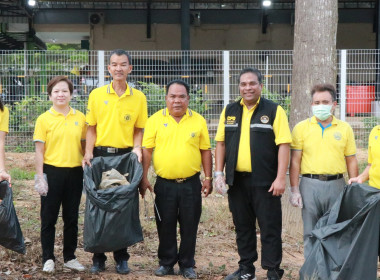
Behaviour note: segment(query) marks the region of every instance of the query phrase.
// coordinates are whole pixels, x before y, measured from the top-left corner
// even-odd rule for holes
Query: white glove
[[[47,177],[45,173],[42,175],[35,174],[34,178],[35,180],[35,190],[42,196],[46,196],[48,192],[48,188]]]
[[[294,187],[289,187],[290,194],[289,198],[289,202],[290,202],[292,206],[296,207],[303,208],[303,204],[301,195],[298,186],[292,186]]]
[[[222,194],[220,195],[224,195],[226,194],[228,189],[227,188],[225,181],[225,177],[221,174],[219,175],[217,175],[214,181],[214,187],[217,193]]]

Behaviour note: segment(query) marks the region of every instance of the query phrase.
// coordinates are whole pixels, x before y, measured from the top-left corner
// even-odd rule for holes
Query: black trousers
[[[273,269],[278,270],[282,259],[282,242],[281,238],[282,222],[281,197],[273,196],[272,192],[268,193],[269,187],[261,187],[253,186],[250,182],[250,177],[236,171],[235,176],[234,185],[230,187],[228,193],[229,207],[233,217],[233,221],[236,229],[236,241],[240,258],[239,265],[245,267],[253,272],[255,271],[253,264],[258,258],[257,249],[256,226],[256,218],[259,222],[262,250],[261,264],[264,269]]]
[[[196,238],[202,208],[202,203],[201,190],[202,186],[199,177],[199,173],[185,182],[181,183],[176,183],[157,177],[154,189],[156,196],[155,200],[161,220],[160,222],[156,211],[156,221],[159,239],[158,256],[160,266],[173,266],[177,263],[182,267],[186,268],[195,266],[194,254],[195,256]],[[181,239],[180,243],[179,252],[177,246],[177,221],[179,222]]]
[[[62,204],[62,217],[64,224],[64,239],[63,250],[64,262],[71,260],[76,258],[74,253],[77,247],[78,227],[78,217],[79,207],[83,186],[83,171],[81,166],[72,168],[57,167],[50,165],[44,164],[43,171],[47,175],[48,187],[49,187],[47,196],[41,196],[41,209],[40,213],[41,219],[41,239],[43,258],[43,263],[50,259],[55,260],[54,251],[55,231],[55,227],[58,217],[60,208]]]
[[[127,248],[123,248],[121,249],[113,252],[114,260],[117,262],[125,260],[128,261],[130,257],[130,256],[127,251]],[[125,152],[113,153],[109,153],[105,151],[94,148],[93,153],[94,157],[97,157],[101,156],[103,157],[120,155],[125,154]],[[94,253],[92,258],[93,262],[105,262],[107,259],[106,255],[103,253]]]

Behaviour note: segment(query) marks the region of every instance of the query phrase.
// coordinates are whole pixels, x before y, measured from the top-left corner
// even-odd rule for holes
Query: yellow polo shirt
[[[131,88],[127,83],[127,88],[124,94],[119,97],[114,90],[111,84],[101,87],[93,90],[89,97],[86,118],[87,125],[96,126],[96,130],[97,136],[95,146],[105,146],[119,148],[124,148],[133,147],[133,142],[134,128],[144,128],[147,118],[147,103],[145,95],[141,91]]]
[[[9,132],[9,112],[8,108],[4,106],[4,107],[3,111],[0,111],[0,131]]]
[[[373,127],[369,137],[368,154],[368,163],[372,165],[371,166],[369,172],[369,185],[380,189],[380,125]]]
[[[298,123],[294,128],[292,134],[292,140],[291,149],[302,151],[301,166],[301,174],[341,174],[347,172],[345,157],[348,156],[352,156],[356,154],[356,148],[353,130],[349,124],[334,117],[334,115],[330,127],[325,127],[324,132],[314,116]]]
[[[85,141],[86,132],[85,115],[79,111],[71,108],[67,116],[57,112],[52,106],[49,110],[39,116],[36,122],[34,134],[33,138],[34,142],[41,142],[45,144],[44,163],[58,167],[74,167],[81,166],[83,155],[81,144],[81,140]]]
[[[260,98],[258,101],[249,111],[247,107],[244,103],[242,98],[240,103],[243,107],[243,110],[241,126],[241,134],[240,138],[236,171],[243,172],[252,172],[251,162],[250,141],[250,124],[253,113],[260,101]],[[286,113],[282,107],[278,105],[275,119],[273,125],[273,130],[275,135],[275,139],[276,145],[287,143],[291,143],[291,135],[289,127]],[[217,132],[215,139],[217,141],[225,141],[225,107],[221,114],[218,127]]]
[[[210,150],[210,144],[209,136],[205,119],[199,114],[189,109],[178,124],[170,114],[167,108],[154,113],[148,120],[144,131],[143,144],[143,148],[154,148],[153,159],[153,163],[156,174],[161,177],[168,179],[185,178],[192,176],[201,170],[201,155],[200,150]]]

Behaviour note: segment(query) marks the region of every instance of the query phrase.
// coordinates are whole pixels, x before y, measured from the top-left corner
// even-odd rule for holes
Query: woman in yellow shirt
[[[365,181],[369,180],[369,185],[376,188],[380,189],[380,125],[376,125],[372,130],[369,137],[368,150],[368,164],[364,171],[357,177],[352,178],[347,182],[350,184],[355,182],[360,183],[367,182]]]
[[[62,204],[62,216],[64,223],[64,234],[63,247],[64,267],[77,271],[84,271],[85,267],[78,262],[74,254],[77,247],[78,225],[78,215],[83,185],[83,171],[81,165],[83,156],[86,127],[84,114],[68,106],[73,92],[73,83],[64,76],[57,76],[48,83],[47,89],[49,97],[53,104],[49,110],[42,114],[37,119],[33,138],[36,150],[36,170],[35,187],[41,196],[41,240],[44,266],[43,271],[47,273],[53,273],[55,269],[54,245],[55,237],[55,225],[58,218],[59,210]]]

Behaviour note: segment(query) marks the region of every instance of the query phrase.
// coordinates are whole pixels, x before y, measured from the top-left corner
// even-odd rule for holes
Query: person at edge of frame
[[[76,259],[75,252],[77,247],[78,233],[78,217],[83,185],[83,171],[81,165],[84,151],[86,130],[85,117],[83,113],[75,109],[71,108],[69,104],[73,93],[73,83],[64,76],[56,76],[50,80],[47,86],[48,97],[53,104],[51,108],[37,118],[34,134],[36,175],[35,176],[35,188],[41,196],[41,240],[42,250],[43,272],[48,273],[55,273],[55,265],[54,247],[55,239],[55,227],[62,204],[62,218],[64,223],[63,238],[63,247],[64,267],[77,271],[84,271],[85,267]]]
[[[158,255],[160,267],[154,272],[156,276],[174,275],[173,266],[178,263],[180,269],[179,273],[185,278],[196,279],[197,275],[193,268],[195,264],[196,237],[202,209],[202,192],[206,197],[212,192],[212,159],[209,136],[205,119],[198,113],[188,108],[190,97],[188,84],[181,80],[175,80],[168,83],[165,98],[167,107],[157,112],[148,119],[143,138],[143,174],[141,193],[144,197],[146,189],[153,191],[147,176],[153,153],[153,165],[158,178],[153,188],[156,195],[155,202],[157,206],[156,219],[159,240]],[[177,220],[180,225],[180,235],[181,239],[179,249],[177,245]],[[202,164],[205,176],[203,182],[200,181],[200,174]]]
[[[350,178],[358,176],[358,164],[356,156],[356,148],[353,130],[349,124],[336,118],[333,113],[337,104],[336,97],[336,92],[334,86],[330,84],[320,84],[313,86],[311,92],[311,108],[314,116],[297,123],[292,132],[292,136],[290,170],[290,202],[293,206],[302,208],[302,216],[304,228],[304,254],[305,260],[310,253],[312,248],[310,241],[311,232],[319,219],[331,208],[346,184],[343,174],[347,172]],[[300,173],[302,177],[299,183]]]
[[[356,177],[349,179],[348,184],[351,184],[355,182],[360,183],[365,183],[368,179],[368,185],[375,188],[380,189],[380,125],[376,125],[371,131],[369,136],[368,145],[368,163],[366,167],[362,173]],[[380,260],[380,241],[379,245],[378,254]],[[379,237],[380,240],[380,234]]]
[[[7,107],[5,107],[3,102],[1,98],[0,99],[0,181],[6,180],[9,182],[9,186],[11,186],[11,176],[6,172],[5,167],[5,137],[6,135],[9,131],[9,111]],[[6,189],[4,188],[5,189],[0,189],[0,204],[6,193]]]
[[[215,183],[215,188],[219,193],[226,189],[226,182],[229,186],[228,193],[229,206],[236,230],[236,239],[239,256],[239,268],[225,278],[226,280],[251,279],[256,279],[254,262],[258,259],[256,229],[256,219],[259,223],[262,248],[261,255],[261,265],[267,272],[267,279],[272,280],[282,279],[284,271],[280,266],[282,259],[282,241],[281,237],[282,223],[281,196],[284,192],[286,183],[286,175],[289,159],[291,136],[286,113],[281,106],[261,96],[263,85],[261,72],[255,68],[245,68],[240,73],[238,81],[241,100],[228,105],[221,114],[216,136]],[[226,178],[223,171],[225,165]]]
[[[108,71],[111,75],[113,80],[110,84],[94,89],[90,94],[87,109],[86,120],[88,127],[86,138],[86,148],[84,157],[82,163],[83,169],[85,165],[91,166],[91,159],[94,157],[103,156],[103,157],[120,155],[131,152],[136,154],[140,163],[142,160],[142,152],[141,147],[144,127],[147,119],[147,103],[145,95],[140,91],[131,87],[127,82],[127,79],[132,70],[132,62],[130,54],[123,50],[118,49],[111,52],[109,59]],[[131,271],[128,266],[129,255],[125,247],[112,253],[116,262],[116,271],[120,274],[127,274]],[[95,253],[92,258],[93,264],[90,270],[91,273],[97,273],[105,270],[105,263],[107,258],[104,253]]]

